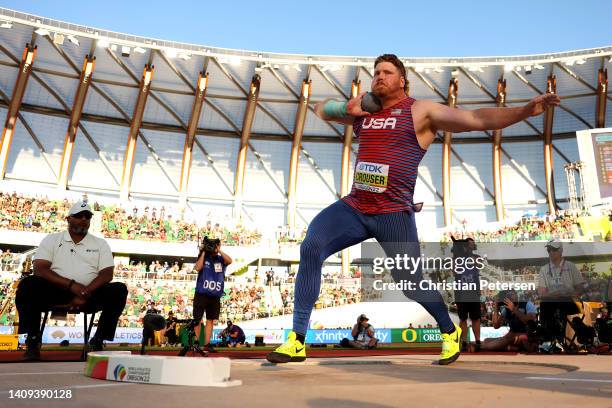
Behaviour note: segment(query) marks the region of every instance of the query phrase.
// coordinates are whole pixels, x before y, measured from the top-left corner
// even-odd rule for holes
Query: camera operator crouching
[[[374,337],[375,335],[373,326],[368,323],[369,321],[365,314],[361,314],[358,318],[357,322],[354,326],[351,333],[353,340],[345,338],[340,342],[341,346],[362,349],[372,349],[377,346],[378,340]]]
[[[198,275],[193,302],[193,320],[192,324],[199,328],[204,313],[206,314],[205,335],[205,343],[204,350],[211,352],[216,352],[210,343],[213,327],[216,320],[218,320],[220,312],[220,299],[224,294],[224,283],[226,267],[232,263],[232,258],[226,254],[221,249],[221,244],[219,239],[210,239],[205,236],[200,247],[197,261],[195,265]],[[198,332],[196,338],[200,338]]]
[[[499,293],[497,306],[493,316],[493,328],[498,329],[506,323],[509,327],[509,331],[503,336],[499,338],[487,338],[481,345],[481,350],[486,351],[520,351],[533,352],[537,351],[537,344],[529,340],[528,333],[529,327],[535,325],[537,309],[535,305],[530,301],[520,301],[517,293],[513,289],[508,291]]]

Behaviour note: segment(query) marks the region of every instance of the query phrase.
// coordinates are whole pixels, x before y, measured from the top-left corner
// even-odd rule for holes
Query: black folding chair
[[[95,315],[99,310],[86,309],[71,309],[69,305],[57,305],[50,308],[50,310],[45,311],[42,322],[40,332],[42,337],[50,312],[52,317],[55,316],[65,316],[68,314],[74,314],[83,313],[84,318],[83,349],[81,355],[81,361],[85,361],[87,356],[89,339],[93,326]],[[88,322],[88,315],[91,315],[91,317]]]

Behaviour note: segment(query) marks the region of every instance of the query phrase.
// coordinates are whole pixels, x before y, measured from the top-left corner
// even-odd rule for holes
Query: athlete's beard
[[[373,89],[372,90],[372,94],[373,94],[379,98],[385,98],[388,94],[388,88],[385,86],[381,87],[377,87]]]
[[[380,99],[383,100],[387,99],[391,99],[395,97],[395,93],[399,91],[397,90],[393,90],[386,85],[385,85],[381,87],[376,87],[372,89],[372,93]]]
[[[74,233],[73,234],[85,236],[88,232],[88,228],[90,227],[83,227],[72,225],[70,225],[69,228],[70,232]]]

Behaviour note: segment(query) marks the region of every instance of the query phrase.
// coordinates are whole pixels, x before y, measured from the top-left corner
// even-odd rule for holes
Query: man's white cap
[[[562,249],[563,247],[562,242],[558,239],[551,239],[547,242],[546,247],[547,248]]]
[[[77,203],[76,201],[70,209],[68,215],[71,216],[77,214],[81,212],[86,211],[92,214],[93,216],[93,212],[91,208],[88,203],[81,200],[77,201]]]

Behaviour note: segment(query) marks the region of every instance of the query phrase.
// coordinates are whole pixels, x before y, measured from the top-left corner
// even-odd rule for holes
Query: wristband
[[[347,102],[342,102],[331,100],[325,103],[323,107],[323,111],[325,115],[331,118],[343,118],[347,116]]]
[[[73,279],[71,279],[69,284],[67,288],[70,292],[72,286],[75,282],[75,280]]]

